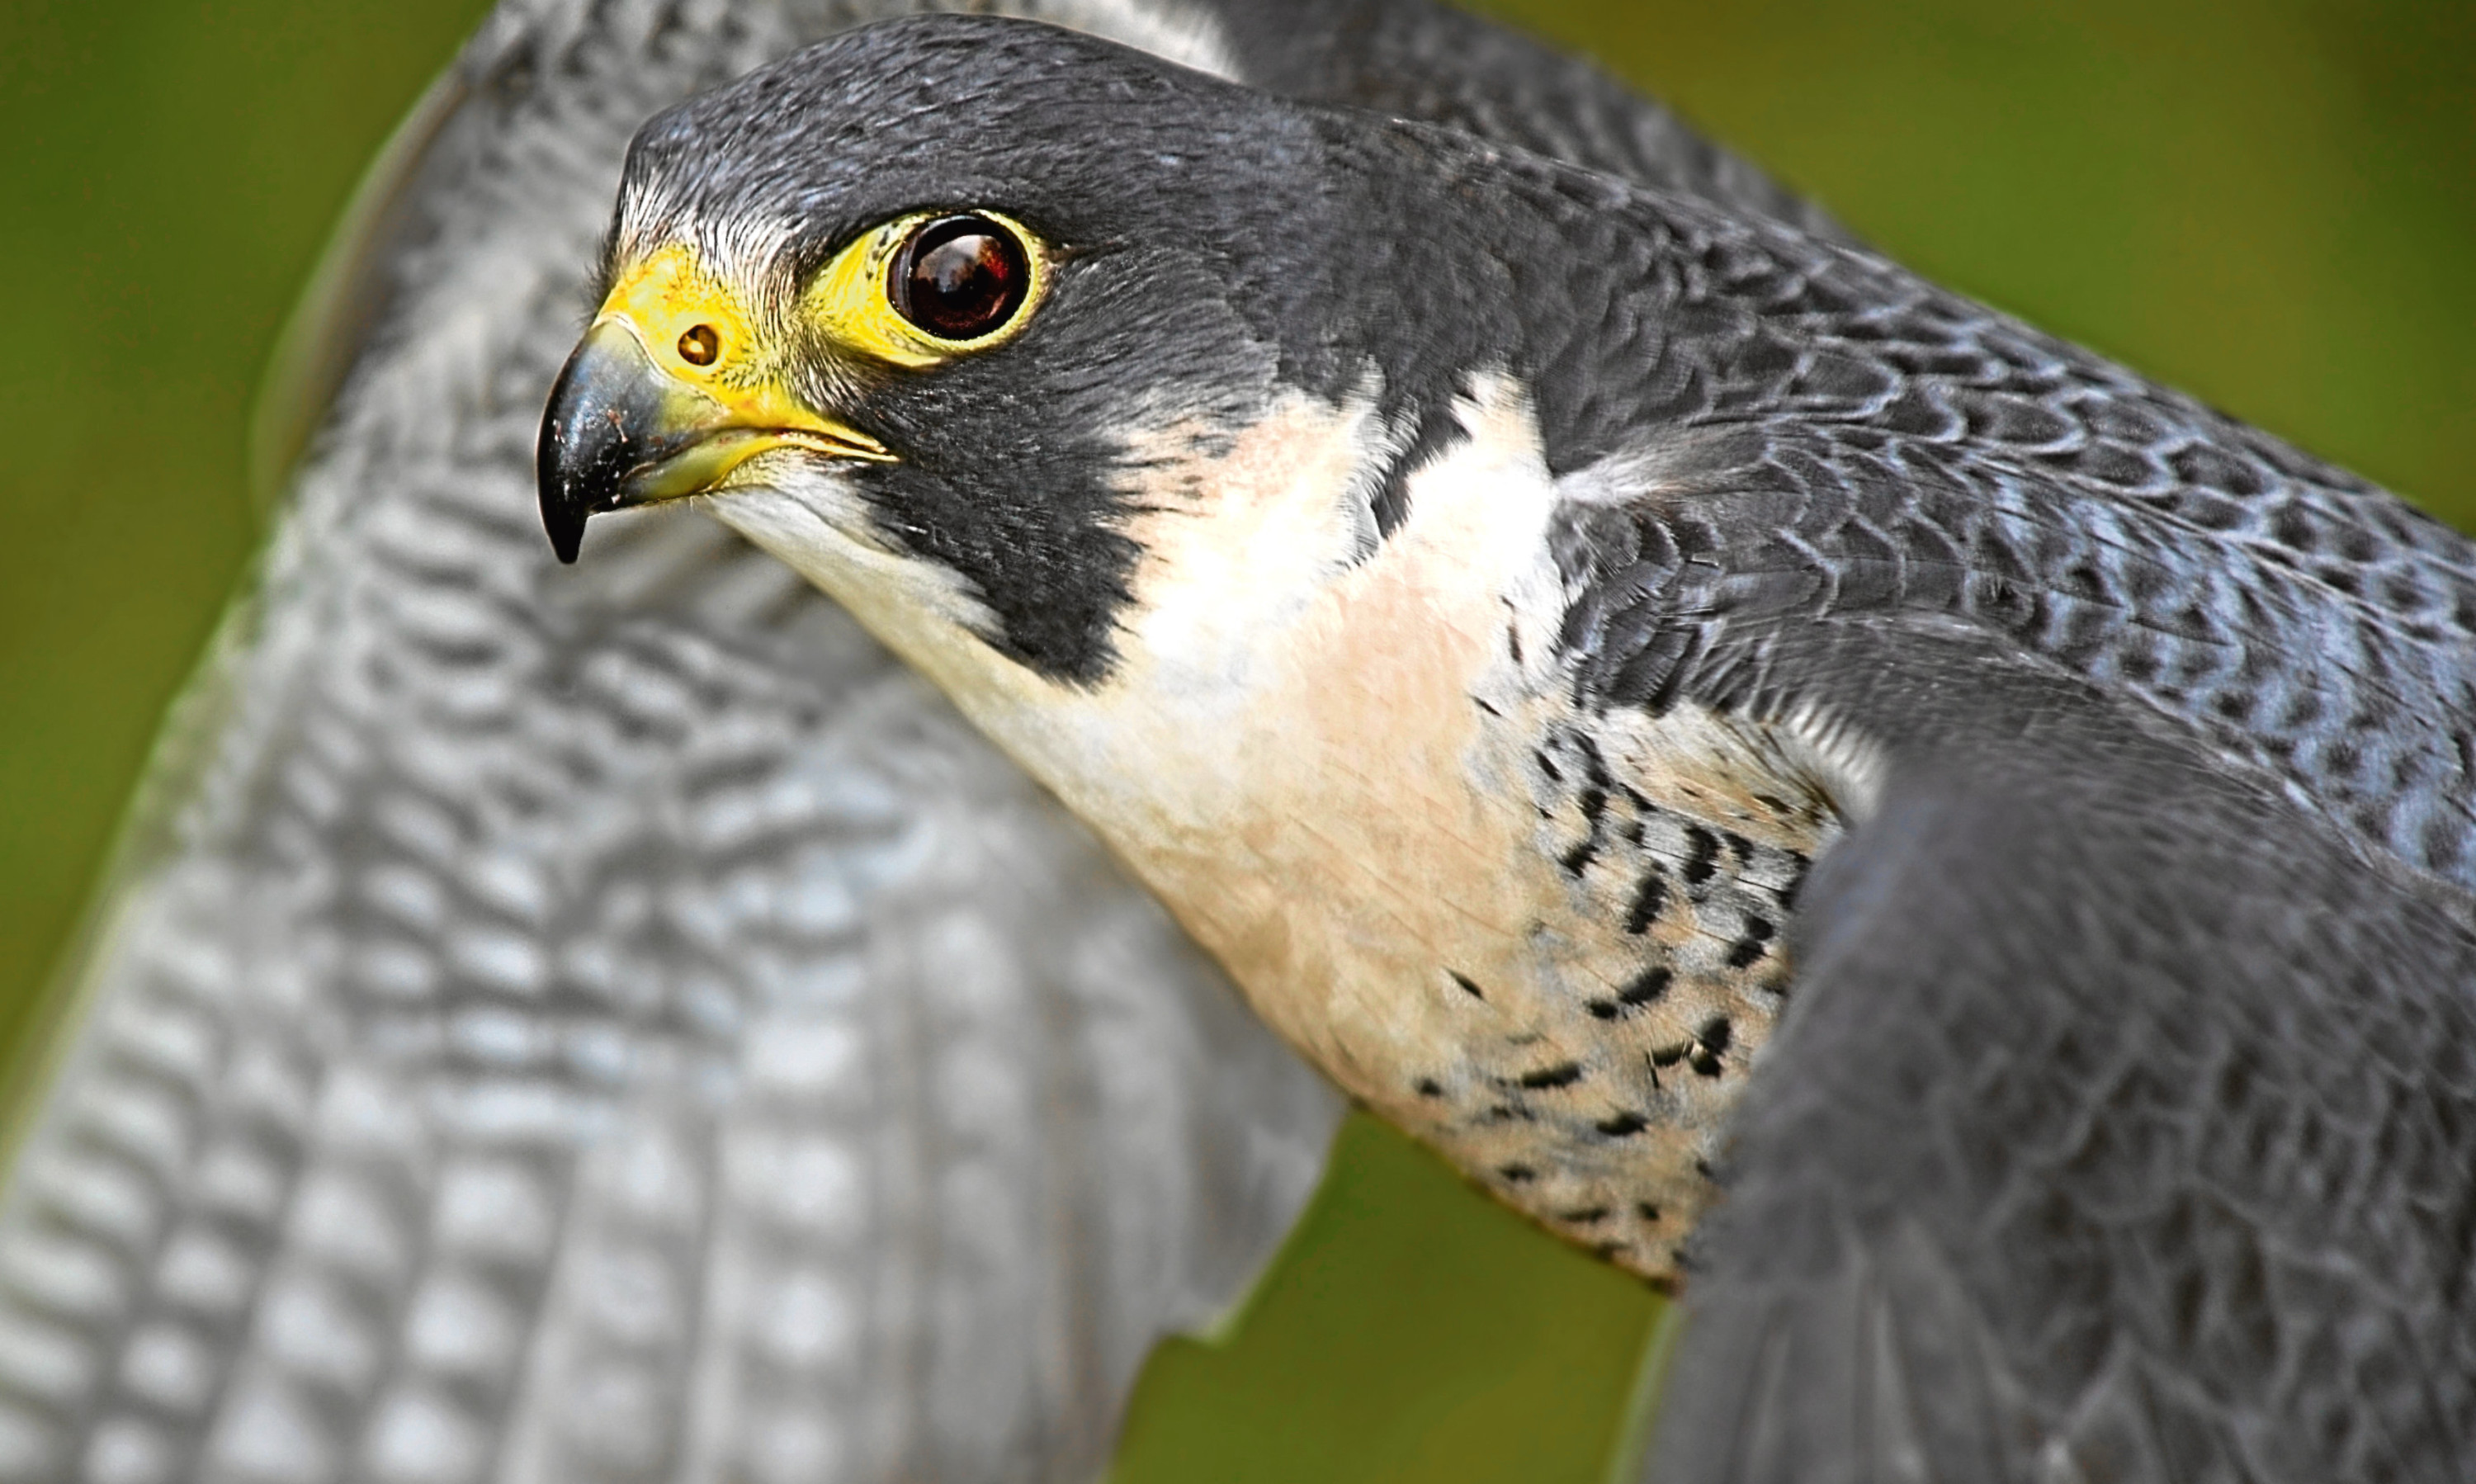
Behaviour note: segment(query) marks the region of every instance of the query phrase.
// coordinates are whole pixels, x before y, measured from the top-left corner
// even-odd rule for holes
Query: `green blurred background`
[[[2391,485],[2464,526],[2476,515],[2476,12],[2467,0],[2094,0],[2091,3],[1493,0],[1486,8],[1597,56],[1830,206],[1863,235],[1926,273],[2098,348]],[[246,407],[284,313],[363,161],[483,9],[473,0],[381,5],[314,0],[9,0],[0,16],[0,266],[12,326],[0,382],[0,1035],[15,1036],[85,899],[159,718],[239,574],[258,533],[243,477]],[[1146,1376],[1121,1480],[1595,1480],[1618,1431],[1655,1307],[1635,1285],[1554,1248],[1381,1128],[1358,1121],[1345,1133],[1333,1178],[1234,1338],[1167,1348]]]

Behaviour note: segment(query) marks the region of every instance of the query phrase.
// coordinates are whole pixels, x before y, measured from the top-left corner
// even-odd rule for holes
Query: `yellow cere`
[[[834,458],[887,461],[896,457],[876,439],[800,401],[780,374],[779,355],[757,331],[740,297],[703,268],[689,249],[674,243],[629,269],[599,309],[594,328],[616,327],[633,338],[668,387],[663,420],[670,431],[704,430],[702,440],[666,460],[660,499],[704,492],[717,486],[749,458],[779,447],[798,447]]]
[[[949,340],[929,334],[904,317],[891,302],[889,278],[897,254],[918,227],[953,213],[946,211],[913,213],[883,224],[846,246],[814,277],[802,299],[803,311],[837,344],[883,362],[913,370],[925,370],[1010,340],[1033,318],[1046,289],[1050,266],[1045,245],[1038,236],[1009,216],[977,208],[971,212],[1008,228],[1024,245],[1030,278],[1020,309],[996,332],[971,340]]]
[[[736,296],[701,269],[687,247],[672,244],[631,269],[603,304],[597,318],[623,323],[636,335],[656,366],[679,380],[727,401],[769,379],[758,362],[757,338]]]
[[[595,322],[620,325],[639,342],[654,366],[669,379],[681,400],[677,416],[721,430],[763,431],[766,438],[716,441],[692,467],[682,463],[681,478],[708,465],[716,482],[748,458],[778,444],[795,444],[836,457],[886,460],[894,456],[876,440],[804,404],[786,388],[770,347],[759,337],[738,296],[700,267],[689,248],[676,244],[661,249],[629,271],[604,303]]]

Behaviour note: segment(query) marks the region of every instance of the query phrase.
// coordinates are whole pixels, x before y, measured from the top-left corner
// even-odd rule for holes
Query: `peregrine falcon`
[[[1300,101],[1051,26],[938,16],[853,31],[661,114],[631,144],[602,261],[600,304],[541,424],[539,503],[554,548],[575,558],[588,514],[690,497],[839,601],[1089,825],[1233,977],[1256,1012],[1338,1083],[1544,1224],[1683,1295],[1690,1320],[1656,1442],[1658,1479],[2453,1479],[2476,1473],[2476,549],[2365,482],[1783,216],[1348,104]]]
[[[534,432],[589,295],[584,283],[630,136],[656,111],[854,23],[926,7],[902,0],[509,0],[399,131],[321,272],[270,447],[282,493],[263,560],[172,718],[70,975],[50,1055],[21,1098],[0,1222],[0,1480],[263,1481],[1041,1479],[1085,1484],[1105,1463],[1131,1379],[1157,1336],[1213,1319],[1243,1292],[1313,1187],[1339,1102],[1065,815],[827,602],[732,535],[684,512],[597,525],[593,562],[563,572],[532,523]],[[1829,221],[1595,69],[1418,0],[1018,0],[967,7],[1044,15],[1267,90],[1420,117],[1831,236]]]

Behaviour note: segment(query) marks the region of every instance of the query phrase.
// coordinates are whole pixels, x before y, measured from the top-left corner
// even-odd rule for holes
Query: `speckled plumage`
[[[2476,549],[2383,492],[1853,248],[1780,221],[1376,113],[1280,100],[1037,27],[955,20],[871,29],[665,115],[639,141],[620,201],[615,268],[684,241],[739,295],[775,305],[842,240],[917,206],[1008,212],[1057,250],[1057,277],[1019,337],[897,375],[815,337],[787,365],[793,390],[892,451],[879,462],[786,456],[708,487],[714,510],[839,595],[1097,829],[1234,974],[1259,1010],[1341,1082],[1551,1225],[1653,1274],[1693,1205],[1717,1199],[1687,1245],[1689,1323],[1652,1474],[1668,1480],[2463,1478],[2476,1462],[2476,1028],[2470,679],[2476,676]],[[550,460],[545,511],[599,507]]]
[[[1714,1168],[1724,1159],[1730,1119],[1753,1064],[1787,1003],[1793,974],[1783,935],[1815,855],[1838,837],[1841,821],[1826,799],[1782,787],[1770,759],[1747,753],[1690,776],[1644,764],[1641,731],[1624,716],[1558,716],[1539,726],[1536,705],[1511,730],[1514,754],[1528,753],[1520,782],[1539,818],[1528,873],[1557,878],[1548,908],[1527,924],[1523,984],[1443,971],[1473,1001],[1509,1001],[1520,1012],[1509,1029],[1468,1014],[1452,1056],[1398,1069],[1408,1094],[1379,1103],[1510,1203],[1599,1255],[1666,1285],[1678,1276],[1685,1238],[1718,1193]]]
[[[1572,562],[1608,585],[1574,615],[1574,645],[1592,655],[1580,682],[1613,702],[1652,705],[1680,690],[1717,698],[1763,685],[1761,655],[1730,651],[1722,630],[1790,616],[1942,612],[2008,635],[2023,649],[2190,722],[2374,846],[2459,885],[2476,884],[2467,840],[2476,799],[2476,552],[2465,539],[2376,487],[2090,355],[1925,284],[1885,264],[1681,205],[1657,204],[1630,223],[1651,256],[1608,293],[1647,325],[1693,317],[1694,334],[1627,345],[1654,402],[1632,426],[1659,434],[1593,478],[1659,491],[1658,515],[1624,534],[1597,511],[1574,532]],[[1627,235],[1595,211],[1572,213],[1593,258]],[[1622,437],[1581,412],[1575,441],[1604,445]]]

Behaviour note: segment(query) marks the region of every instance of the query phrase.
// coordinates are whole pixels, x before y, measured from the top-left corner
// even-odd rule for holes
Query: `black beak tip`
[[[546,435],[536,456],[539,507],[544,532],[556,556],[562,564],[574,564],[578,558],[584,530],[590,511],[585,502],[572,497],[564,487],[567,482],[554,455],[554,438]]]
[[[632,504],[630,481],[662,450],[666,411],[664,386],[631,334],[605,322],[586,332],[553,385],[537,436],[535,467],[540,515],[548,541],[561,564],[576,563],[590,515]]]
[[[582,508],[558,501],[545,488],[541,511],[545,533],[559,563],[571,565],[578,560],[587,517]]]
[[[544,532],[557,557],[563,564],[574,564],[578,558],[584,529],[593,507],[588,493],[576,487],[579,473],[571,447],[571,426],[581,414],[574,403],[578,361],[584,357],[582,348],[557,380],[543,419],[536,445],[535,470],[539,508]]]

